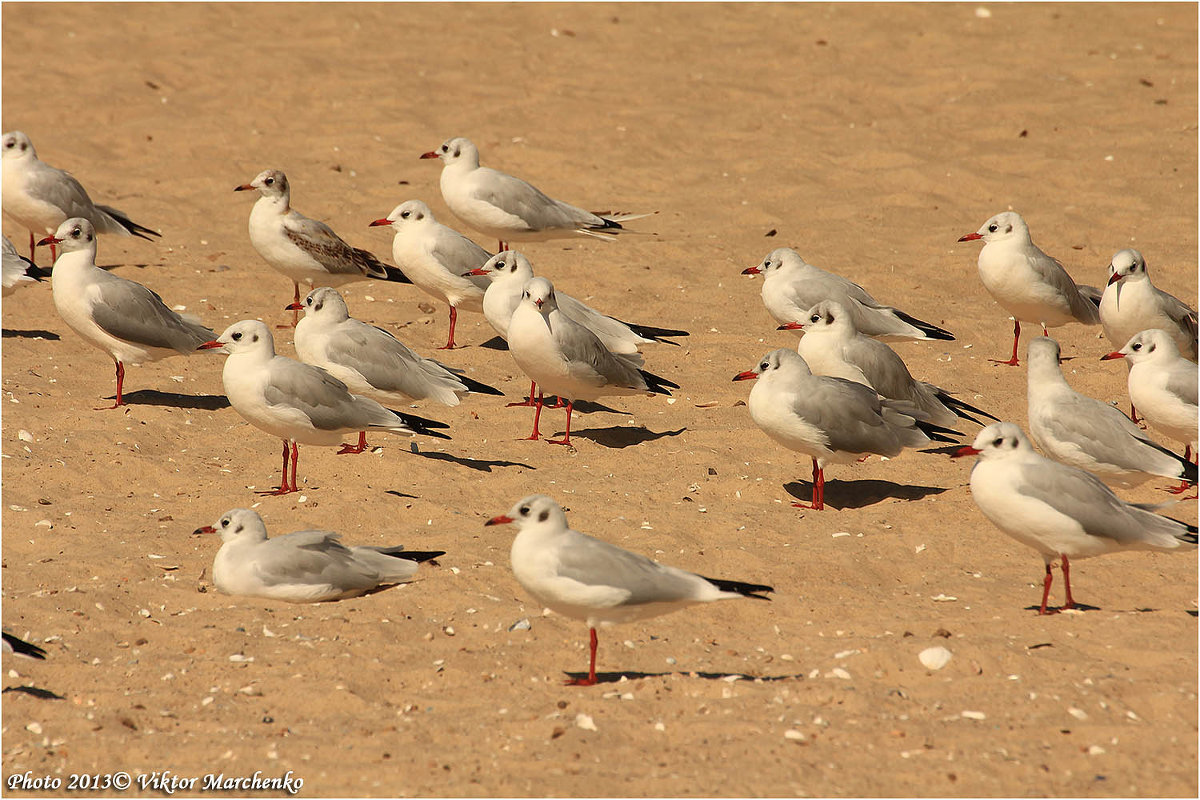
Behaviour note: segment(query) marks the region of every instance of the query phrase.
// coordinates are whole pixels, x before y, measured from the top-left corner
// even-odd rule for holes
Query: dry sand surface
[[[3,627],[47,647],[44,663],[4,657],[3,775],[105,773],[299,777],[306,795],[956,795],[1195,796],[1197,789],[1197,556],[1135,553],[1076,563],[1074,590],[1088,611],[1039,618],[1042,560],[991,526],[968,496],[969,463],[917,452],[830,469],[826,512],[790,508],[809,493],[809,461],[774,444],[751,423],[735,374],[795,338],[775,329],[745,268],[781,245],[956,333],[957,341],[896,344],[915,374],[1024,426],[1026,370],[987,363],[1009,353],[1011,324],[976,276],[978,244],[955,241],[1010,206],[1026,215],[1035,240],[1083,283],[1102,284],[1111,254],[1130,245],[1144,252],[1156,283],[1195,304],[1197,251],[1197,7],[1193,5],[928,5],[3,5],[3,128],[28,132],[44,161],[73,171],[98,199],[163,232],[159,242],[101,237],[99,261],[221,328],[245,317],[283,323],[292,288],[253,251],[245,229],[252,198],[230,190],[270,166],[290,175],[295,207],[390,261],[390,232],[366,224],[414,197],[457,226],[438,193],[439,165],[416,158],[455,134],[478,142],[484,163],[530,179],[555,196],[593,208],[659,212],[616,242],[564,240],[525,246],[539,273],[622,318],[691,330],[684,346],[648,348],[647,368],[682,385],[673,398],[615,398],[576,419],[574,450],[526,440],[531,413],[485,396],[420,412],[452,424],[452,442],[377,436],[380,451],[355,457],[302,446],[300,495],[256,497],[278,481],[279,442],[250,426],[222,401],[221,355],[203,354],[128,369],[126,411],[92,411],[114,392],[112,363],[61,323],[46,285],[21,291],[3,310]],[[599,687],[565,688],[564,675],[586,669],[586,625],[537,608],[509,571],[510,530],[482,524],[534,491],[556,496],[576,528],[699,573],[774,584],[775,602],[733,601],[600,632]],[[309,607],[221,595],[208,582],[217,541],[189,534],[230,508],[256,504],[272,532],[335,528],[350,542],[448,551],[418,582],[364,598]],[[348,287],[350,310],[430,355],[446,339],[446,308],[411,287],[373,283]],[[1125,366],[1097,361],[1111,347],[1095,326],[1056,328],[1075,388],[1125,406]],[[519,400],[529,385],[508,354],[479,346],[494,335],[481,315],[463,312],[451,363]],[[929,672],[916,655],[937,644],[954,652],[945,669]],[[61,701],[8,692],[24,685],[56,692]],[[1156,480],[1125,497],[1162,501]],[[546,411],[543,429],[561,434],[562,411]],[[4,232],[24,249],[28,233],[6,220]]]

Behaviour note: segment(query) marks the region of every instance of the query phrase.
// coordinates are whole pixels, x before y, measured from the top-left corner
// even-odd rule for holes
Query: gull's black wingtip
[[[776,591],[771,586],[721,579],[716,579],[703,576],[699,576],[722,591],[731,592],[747,597],[769,601],[771,599],[760,593]]]
[[[46,656],[46,651],[40,647],[7,633],[2,633],[3,642],[12,652],[40,660],[45,660]]]

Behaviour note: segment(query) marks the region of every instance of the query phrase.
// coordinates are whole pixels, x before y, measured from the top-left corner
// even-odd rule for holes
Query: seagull
[[[803,357],[788,348],[780,348],[765,355],[754,368],[734,375],[733,381],[758,380],[750,394],[748,405],[751,418],[770,438],[786,447],[811,457],[813,465],[813,495],[811,505],[792,503],[795,508],[823,509],[824,465],[831,463],[847,463],[863,459],[871,453],[895,458],[905,448],[926,445],[934,438],[950,442],[943,436],[954,432],[917,420],[909,413],[920,415],[911,404],[882,399],[869,387],[841,378],[813,375]]]
[[[886,340],[953,340],[954,336],[948,331],[913,317],[898,309],[881,304],[856,283],[807,263],[800,255],[790,248],[777,248],[769,253],[760,264],[742,270],[743,275],[765,275],[761,291],[763,302],[770,314],[780,323],[801,322],[806,311],[823,300],[833,300],[842,304],[853,315],[856,329],[865,335]]]
[[[1061,370],[1059,345],[1053,338],[1041,337],[1030,341],[1027,350],[1028,374],[1028,413],[1030,434],[1034,442],[1051,458],[1065,464],[1090,471],[1112,486],[1129,488],[1142,484],[1151,474],[1196,483],[1198,467],[1154,442],[1122,413],[1111,405],[1075,392],[1068,384]]]
[[[1073,321],[1088,325],[1100,323],[1098,301],[1089,297],[1100,293],[1092,287],[1078,286],[1058,261],[1043,252],[1032,242],[1026,222],[1018,213],[1009,211],[992,216],[977,232],[962,236],[958,242],[983,240],[985,244],[978,258],[979,275],[985,287],[995,300],[1011,314],[1014,320],[1014,341],[1012,355],[1008,361],[991,360],[995,363],[1018,366],[1017,354],[1021,321],[1041,324],[1044,336],[1048,327],[1057,327]]]
[[[306,217],[290,207],[290,189],[287,177],[281,170],[263,170],[251,183],[236,186],[233,191],[259,190],[260,195],[249,215],[249,233],[252,245],[268,265],[291,279],[294,285],[294,303],[300,300],[299,283],[339,286],[349,282],[369,278],[404,283],[411,282],[397,270],[388,268],[368,251],[353,247],[344,241],[326,224]],[[298,312],[294,315],[292,327],[298,322]]]
[[[1129,550],[1153,550],[1168,551],[1197,544],[1197,528],[1120,500],[1100,479],[1086,471],[1054,462],[1036,453],[1020,428],[1012,423],[998,421],[981,430],[971,446],[959,449],[953,457],[980,455],[971,472],[970,485],[973,500],[986,517],[1007,534],[1041,553],[1045,562],[1044,590],[1039,614],[1056,613],[1057,609],[1046,610],[1052,579],[1051,564],[1060,557],[1066,590],[1065,608],[1075,608],[1070,588],[1070,560]]]
[[[8,297],[19,289],[41,281],[45,278],[50,276],[50,271],[41,269],[32,261],[20,255],[8,237],[4,235],[2,247],[3,284],[2,295]]]
[[[296,478],[299,443],[329,446],[340,444],[345,434],[372,429],[401,434],[419,433],[445,439],[449,437],[432,429],[449,427],[444,423],[389,410],[369,398],[350,393],[346,385],[323,369],[276,355],[270,329],[258,320],[243,320],[230,326],[217,339],[201,343],[198,349],[217,350],[228,354],[222,373],[224,389],[233,408],[252,425],[283,439],[283,472],[280,488],[262,494],[282,495],[299,490]],[[358,452],[347,445],[342,452]],[[291,467],[290,482],[288,473],[289,447]]]
[[[429,294],[450,304],[450,326],[447,344],[440,349],[455,348],[454,334],[458,307],[478,312],[483,310],[483,298],[488,281],[475,277],[467,277],[468,271],[480,266],[490,258],[491,254],[457,231],[436,221],[428,206],[419,200],[410,200],[399,205],[385,218],[372,221],[369,226],[390,226],[393,231],[392,254],[397,267],[417,286]]]
[[[519,530],[511,549],[512,570],[519,583],[541,605],[570,618],[584,620],[590,628],[590,657],[588,678],[567,680],[567,685],[588,686],[596,684],[597,628],[654,617],[696,604],[743,597],[770,601],[764,593],[775,591],[771,586],[708,578],[663,564],[570,528],[561,505],[548,496],[537,494],[523,498],[506,514],[491,518],[484,525],[515,524]]]
[[[1151,329],[1134,335],[1122,349],[1102,356],[1101,361],[1126,357],[1131,365],[1127,379],[1130,402],[1139,409],[1147,423],[1169,437],[1185,443],[1185,460],[1192,461],[1196,452],[1199,421],[1197,364],[1182,357],[1170,333],[1159,329]],[[1186,483],[1176,491],[1184,491]]]
[[[535,276],[529,258],[517,251],[503,251],[488,260],[484,265],[465,274],[484,276],[490,280],[483,301],[483,311],[490,325],[507,341],[509,321],[521,298],[525,284]],[[679,344],[663,337],[680,337],[689,335],[687,331],[644,326],[626,323],[604,314],[560,291],[556,291],[556,299],[562,312],[593,332],[610,352],[630,354],[638,352],[642,346],[654,343]],[[534,405],[536,384],[531,384],[529,399],[524,403],[514,403],[509,405]]]
[[[781,330],[804,330],[796,351],[805,359],[813,374],[843,378],[868,386],[884,398],[911,402],[934,424],[945,427],[956,425],[960,418],[982,425],[971,413],[997,420],[994,416],[956,398],[937,386],[914,379],[900,356],[884,342],[862,335],[855,327],[853,318],[837,301],[822,301],[806,311],[804,322],[793,322],[780,326]]]
[[[1145,260],[1137,250],[1125,249],[1114,254],[1109,269],[1110,275],[1099,306],[1100,319],[1105,335],[1114,346],[1121,347],[1136,334],[1147,329],[1162,329],[1171,334],[1181,354],[1193,362],[1197,360],[1197,312],[1174,296],[1155,287],[1149,277]]]
[[[133,235],[148,240],[161,234],[130,220],[123,212],[108,206],[94,204],[78,180],[68,173],[39,160],[30,138],[22,131],[11,131],[2,136],[2,175],[3,212],[30,232],[30,259],[34,260],[35,233],[52,234],[69,218],[81,217],[87,219],[98,233],[126,236]],[[52,246],[52,261],[58,257]]]
[[[109,354],[116,363],[116,396],[113,408],[123,406],[124,363],[136,365],[176,355],[192,354],[201,343],[212,338],[214,332],[193,319],[182,316],[166,306],[159,295],[138,283],[117,276],[97,267],[95,263],[97,248],[94,226],[86,219],[79,217],[65,220],[53,235],[39,241],[38,245],[62,245],[51,275],[54,304],[63,321],[85,341]]]
[[[439,181],[443,199],[458,218],[482,234],[499,239],[498,250],[507,250],[507,241],[538,241],[582,235],[608,240],[625,229],[620,223],[648,215],[613,215],[592,213],[547,196],[537,188],[518,178],[496,170],[480,166],[478,149],[469,139],[458,137],[447,140],[436,150],[421,154],[420,159],[440,158],[444,166]]]
[[[330,286],[312,290],[300,304],[293,304],[305,312],[295,329],[295,350],[301,361],[323,369],[346,385],[351,392],[377,397],[385,402],[400,403],[430,399],[447,406],[458,406],[461,396],[470,392],[502,396],[501,391],[472,379],[434,360],[421,357],[385,330],[350,317],[344,298]],[[361,452],[367,449],[365,431],[360,431],[359,445],[348,447],[347,452]]]
[[[2,649],[4,653],[11,653],[24,656],[38,660],[45,660],[46,652],[43,648],[28,642],[8,633],[2,632]]]
[[[510,321],[508,342],[510,351],[517,364],[540,388],[535,408],[534,431],[527,439],[539,439],[538,425],[544,392],[566,398],[566,432],[562,440],[547,440],[554,444],[570,445],[570,423],[574,402],[581,399],[591,401],[605,395],[670,394],[668,388],[679,388],[677,384],[642,370],[643,359],[640,354],[611,353],[595,334],[559,310],[552,283],[544,278],[533,278],[525,287],[522,298]]]
[[[215,587],[225,594],[267,598],[296,603],[325,602],[360,596],[412,580],[417,573],[419,564],[444,555],[444,551],[408,551],[401,547],[344,546],[340,534],[328,531],[306,530],[269,538],[262,517],[253,510],[236,508],[227,512],[213,525],[195,529],[194,534],[219,533],[223,543],[214,558],[212,576]]]

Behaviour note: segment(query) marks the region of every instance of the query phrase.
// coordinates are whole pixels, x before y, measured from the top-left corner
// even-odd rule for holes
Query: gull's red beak
[[[961,237],[957,242],[964,242],[978,240],[982,239],[982,236],[978,233],[971,233]]]
[[[512,523],[515,520],[505,515],[499,515],[488,520],[485,524],[485,526],[489,526]]]
[[[302,302],[296,301],[284,307],[284,310],[290,310],[297,311],[304,310],[304,306]]]
[[[489,274],[488,272],[480,268],[476,268],[466,272],[462,276],[485,276]]]
[[[754,275],[761,274],[761,269],[757,266],[753,266],[744,269],[740,274],[747,275]]]
[[[536,305],[539,309],[541,308],[545,300],[541,299],[535,299],[534,301]]]
[[[1111,285],[1121,280],[1124,276],[1119,273],[1114,272],[1114,274],[1108,279],[1107,285]]]
[[[1126,355],[1118,351],[1114,351],[1100,357],[1100,360],[1109,360],[1122,358]]]
[[[391,221],[385,218],[377,219],[369,223],[368,227],[383,226],[387,226],[392,224]]]
[[[734,381],[753,380],[758,377],[757,373],[748,370],[739,373],[734,376],[732,380]]]
[[[256,188],[249,184],[245,184],[234,187],[234,191],[248,191]]]
[[[961,448],[951,455],[952,458],[956,458],[970,456],[979,454],[982,451],[970,446]]]
[[[197,350],[204,350],[215,349],[223,347],[224,345],[216,340],[212,340],[203,343],[197,347]]]
[[[36,242],[36,246],[52,245],[61,243],[64,240],[54,237],[56,236],[48,236]]]
[[[209,525],[198,528],[193,531],[193,535],[204,534],[212,534],[217,532],[213,526]]]
[[[439,158],[440,154],[436,151],[429,151],[418,157],[421,159],[428,159]]]
[[[778,326],[777,330],[803,330],[804,327],[803,324],[796,322],[790,322],[782,325]]]

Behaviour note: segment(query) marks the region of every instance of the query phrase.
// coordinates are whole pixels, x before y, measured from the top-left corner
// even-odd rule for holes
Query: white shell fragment
[[[947,648],[940,646],[934,646],[921,651],[918,658],[922,665],[931,670],[939,670],[948,664],[952,657],[952,653]]]

